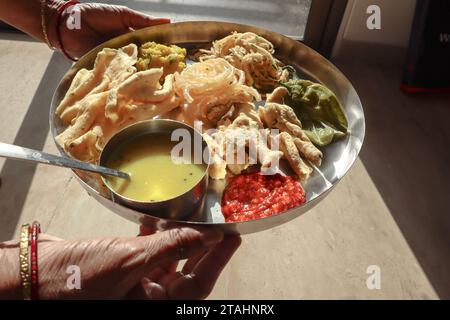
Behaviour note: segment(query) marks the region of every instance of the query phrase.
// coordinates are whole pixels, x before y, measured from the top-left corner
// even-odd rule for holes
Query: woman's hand
[[[95,3],[80,3],[71,9],[75,9],[73,17],[78,16],[80,20],[79,28],[69,29],[66,22],[70,15],[67,11],[63,13],[59,30],[57,30],[57,25],[58,9],[66,2],[62,0],[47,0],[45,3],[46,31],[48,39],[51,45],[60,49],[57,39],[60,33],[62,43],[67,52],[73,57],[80,57],[91,49],[105,41],[122,34],[133,30],[165,23],[169,23],[171,19],[163,18],[154,18],[139,12],[130,9],[124,6],[119,6]],[[0,0],[0,20],[4,21],[41,41],[45,41],[41,18],[41,8],[42,2],[39,0]],[[78,27],[77,23],[69,24]]]
[[[169,18],[158,18],[152,17],[137,11],[132,10],[124,6],[111,5],[94,3],[81,3],[75,6],[80,14],[80,29],[68,29],[66,22],[69,14],[64,14],[60,29],[61,41],[66,51],[73,57],[80,57],[87,52],[96,46],[112,38],[131,31],[142,28],[171,22]]]
[[[212,249],[193,256],[188,259],[179,272],[178,270],[178,261],[170,262],[158,268],[152,270],[129,295],[128,298],[135,299],[204,299],[210,294],[221,272],[241,243],[241,239],[238,235],[226,238]],[[152,233],[148,229],[141,227],[141,235]]]
[[[137,299],[202,299],[208,296],[221,272],[240,244],[240,237],[230,237],[223,239],[223,233],[211,230],[200,231],[189,228],[179,228],[151,235],[132,238],[108,238],[88,240],[67,241],[41,234],[38,248],[40,293],[41,299],[120,299],[124,298]],[[68,268],[73,265],[78,266],[81,273],[80,280],[81,289],[71,289],[67,284],[70,274],[66,273]],[[181,271],[177,272],[178,260],[187,259]]]

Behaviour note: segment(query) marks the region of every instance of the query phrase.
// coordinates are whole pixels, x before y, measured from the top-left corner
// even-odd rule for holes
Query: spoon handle
[[[18,146],[0,142],[0,157],[2,157],[28,161],[69,168],[98,173],[128,179],[130,178],[128,174],[120,171],[104,167],[98,166],[88,163],[60,156],[57,156],[43,152]]]

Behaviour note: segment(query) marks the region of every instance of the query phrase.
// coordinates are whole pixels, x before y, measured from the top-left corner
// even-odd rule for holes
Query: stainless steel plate
[[[109,197],[103,195],[74,172],[81,185],[85,188],[90,195],[112,211],[132,221],[161,230],[178,225],[205,225],[222,229],[228,233],[237,233],[244,234],[257,232],[274,227],[289,221],[308,211],[320,202],[332,189],[349,170],[357,158],[363,143],[365,131],[365,123],[363,109],[359,98],[355,90],[347,78],[330,62],[306,45],[274,32],[254,27],[239,24],[219,22],[205,22],[183,22],[152,27],[136,31],[110,40],[89,52],[73,65],[61,81],[53,97],[50,112],[50,126],[53,138],[65,129],[54,113],[56,108],[64,96],[76,72],[82,68],[92,68],[97,54],[105,47],[118,48],[130,43],[141,44],[148,41],[153,41],[166,44],[176,44],[190,49],[206,45],[212,41],[229,35],[232,31],[243,32],[250,31],[256,33],[272,42],[275,47],[277,57],[286,64],[292,65],[307,77],[322,83],[334,91],[344,108],[349,124],[350,133],[347,138],[322,149],[324,156],[324,160],[319,172],[316,170],[304,187],[307,193],[307,203],[275,216],[246,222],[225,223],[220,210],[220,198],[225,185],[225,181],[211,181],[206,200],[203,209],[187,221],[165,220],[127,208],[111,201]],[[59,152],[66,153],[58,146]]]

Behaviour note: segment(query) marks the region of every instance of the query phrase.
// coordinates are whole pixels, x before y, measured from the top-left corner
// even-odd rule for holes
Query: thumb
[[[135,29],[139,29],[147,27],[162,24],[169,23],[171,22],[170,18],[161,18],[153,17],[143,13],[124,7],[121,16],[124,25],[129,28]]]
[[[186,259],[205,252],[205,251],[219,243],[223,240],[223,232],[212,229],[196,229],[183,227],[185,228],[177,228],[147,236],[139,237],[125,240],[133,258],[129,261],[128,266],[133,269],[133,275],[139,279],[147,275],[153,269],[160,266],[166,265],[171,262]]]

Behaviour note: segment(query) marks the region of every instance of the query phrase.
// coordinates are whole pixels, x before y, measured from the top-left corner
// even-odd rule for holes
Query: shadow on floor
[[[20,146],[42,150],[49,131],[49,109],[54,90],[62,77],[70,66],[70,64],[60,53],[53,53],[48,65],[19,129],[13,143]],[[36,168],[35,164],[13,160],[6,160],[0,173],[2,184],[0,188],[0,213],[0,221],[2,225],[2,232],[0,235],[0,241],[8,240],[12,238],[23,208]]]
[[[14,30],[2,28],[0,27],[0,40],[17,41],[37,42],[39,42],[37,40],[18,30]]]
[[[447,122],[450,117],[450,95],[430,95],[408,96],[399,90],[402,70],[354,64],[339,65],[353,83],[361,98],[365,111],[367,128],[365,144],[360,156],[367,170],[406,240],[438,295],[443,299],[450,299],[450,198],[448,193],[450,189],[450,127]]]

